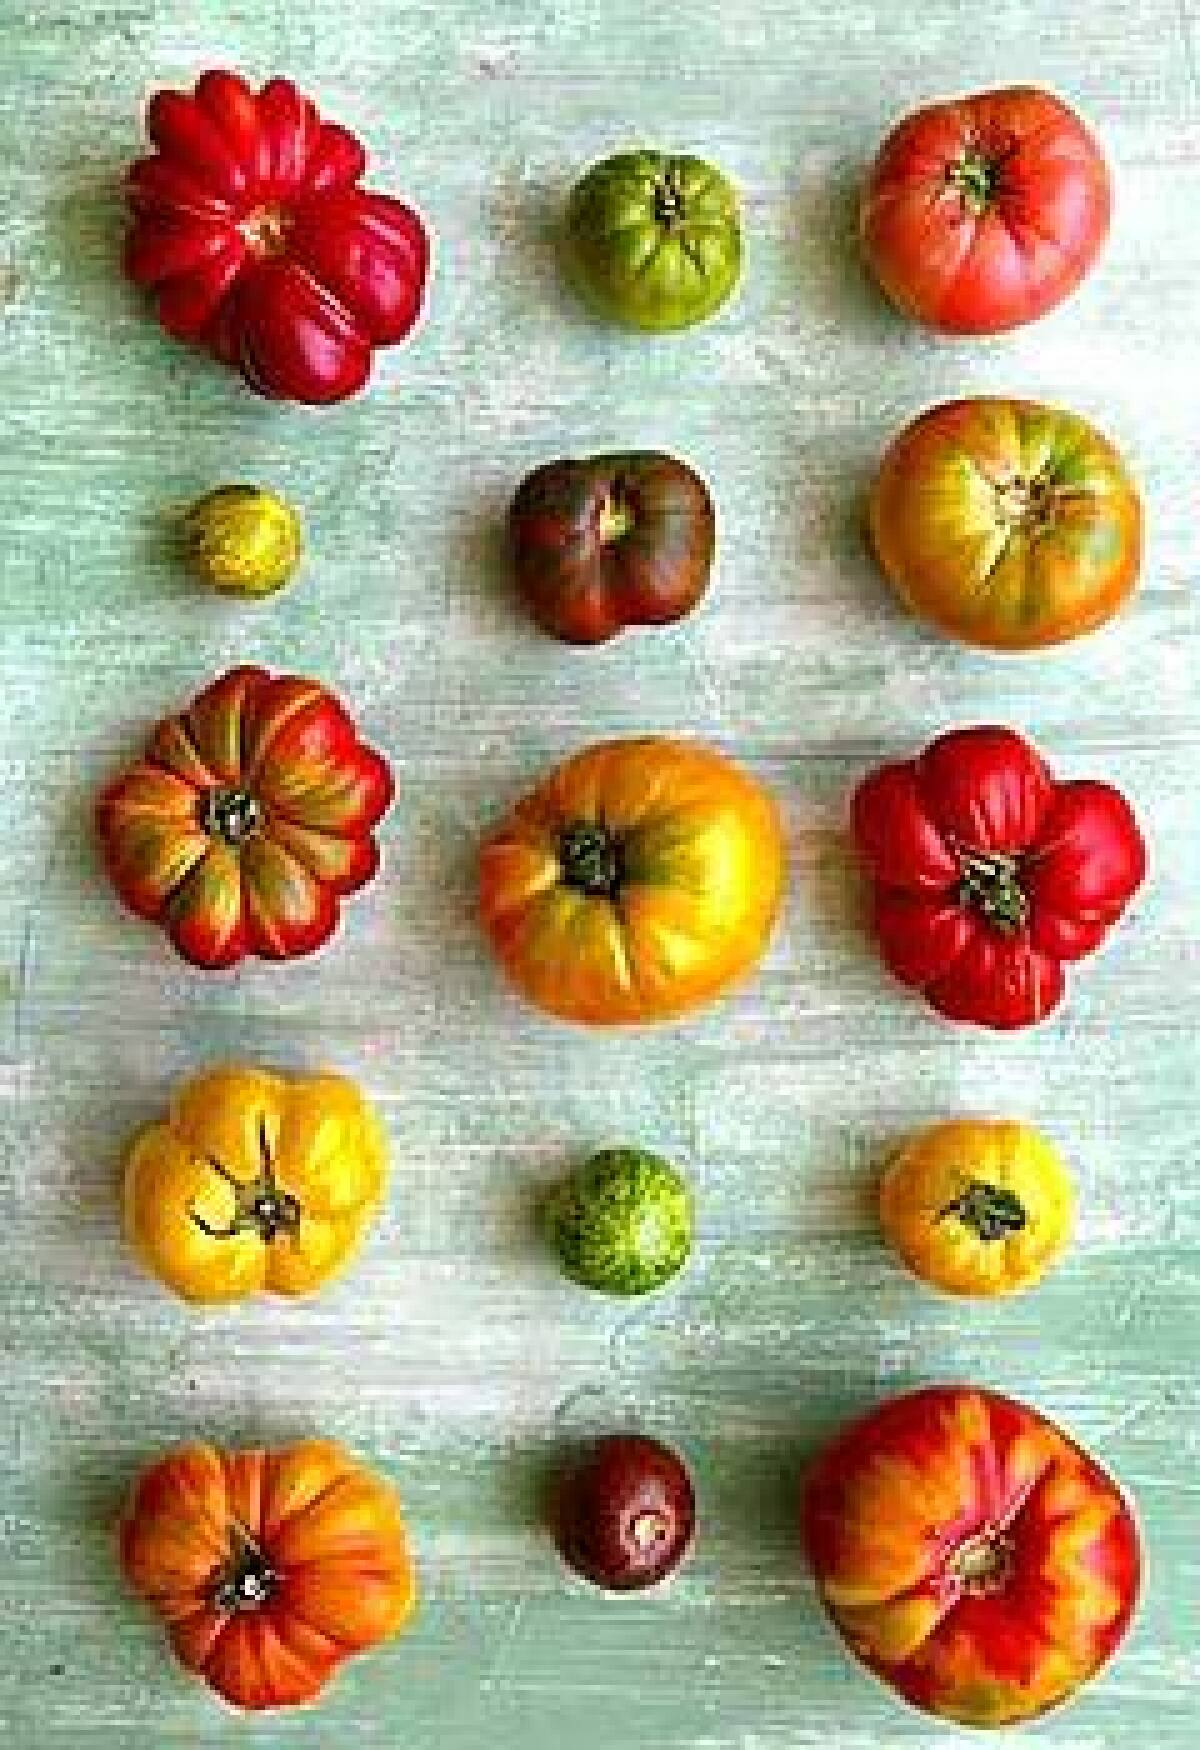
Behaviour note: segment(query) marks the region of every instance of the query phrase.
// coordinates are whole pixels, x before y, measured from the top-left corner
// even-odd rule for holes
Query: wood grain
[[[1020,1392],[1065,1421],[1135,1492],[1149,1544],[1148,1596],[1133,1640],[1111,1675],[1037,1735],[1056,1750],[1198,1739],[1200,1193],[1197,1189],[1198,598],[1195,586],[1200,225],[1200,13],[1194,0],[885,4],[883,0],[604,0],[174,0],[0,0],[0,306],[4,367],[0,486],[3,1059],[0,1723],[13,1750],[224,1744],[233,1724],[169,1663],[157,1627],[120,1592],[111,1523],[134,1466],[173,1439],[338,1434],[396,1478],[421,1555],[425,1607],[408,1640],[347,1672],[318,1713],[237,1727],[241,1744],[528,1750],[627,1743],[644,1750],[886,1750],[955,1744],[849,1669],[819,1616],[793,1540],[796,1475],[838,1419],[906,1382],[964,1376]],[[439,238],[433,308],[415,345],[384,360],[370,395],[326,415],[269,406],[161,335],[117,275],[120,177],[147,90],[222,63],[291,74],[370,141],[377,182],[419,202]],[[794,848],[791,907],[760,977],[698,1022],[641,1037],[591,1038],[523,1013],[498,985],[470,913],[478,832],[548,761],[605,733],[687,731],[735,751],[781,798]],[[97,872],[88,822],[91,795],[158,717],[234,658],[310,672],[345,691],[404,786],[386,828],[386,872],[317,962],[201,979],[117,911]],[[866,766],[955,722],[993,719],[1026,728],[1067,772],[1106,774],[1129,790],[1150,838],[1154,878],[1109,952],[1080,971],[1063,1018],[1012,1040],[943,1029],[877,971],[842,833],[846,792]],[[886,437],[929,399],[980,390],[1025,393],[1077,407],[1127,450],[1146,494],[1151,545],[1134,608],[1101,635],[1041,660],[990,660],[929,637],[894,606],[861,546],[862,493]],[[196,1317],[138,1276],[119,1238],[114,1184],[123,1141],[183,1074],[230,1054],[356,1073],[386,1111],[395,1155],[389,1213],[351,1278],[310,1306]],[[1063,311],[996,344],[936,342],[889,314],[861,274],[853,241],[854,189],[885,123],[923,97],[1027,78],[1061,89],[1096,123],[1117,168],[1117,227],[1100,269]],[[513,601],[499,537],[506,498],[528,467],[558,453],[637,443],[677,450],[711,480],[722,524],[717,579],[703,610],[675,631],[575,654],[538,635]],[[876,1169],[894,1139],[931,1118],[973,1109],[1029,1116],[1058,1140],[1080,1177],[1083,1231],[1067,1265],[1028,1300],[967,1310],[922,1294],[882,1253],[870,1204]],[[747,196],[748,272],[739,301],[705,331],[657,343],[594,325],[563,290],[552,237],[566,187],[591,156],[635,139],[696,148],[732,172]],[[679,1441],[697,1466],[703,1517],[698,1559],[664,1595],[615,1605],[565,1579],[537,1522],[547,1469],[584,1432],[631,1421]],[[676,1293],[618,1310],[559,1281],[530,1224],[537,1190],[583,1149],[623,1139],[662,1149],[694,1175],[704,1228],[698,1264]],[[220,602],[182,579],[168,553],[176,507],[227,478],[264,479],[302,506],[311,554],[295,588],[259,608]]]

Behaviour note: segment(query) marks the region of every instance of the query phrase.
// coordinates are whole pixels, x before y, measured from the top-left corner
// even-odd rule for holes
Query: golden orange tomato
[[[386,1179],[387,1143],[381,1121],[352,1082],[331,1074],[287,1078],[237,1064],[200,1074],[177,1091],[166,1119],[147,1128],[133,1142],[126,1165],[124,1194],[125,1234],[145,1266],[176,1293],[199,1304],[233,1301],[262,1290],[291,1297],[309,1294],[344,1267],[356,1251],[381,1202]]]
[[[176,1448],[140,1475],[119,1531],[122,1569],[131,1588],[160,1614],[180,1662],[235,1708],[262,1710],[312,1702],[344,1661],[399,1633],[416,1605],[416,1577],[399,1503],[389,1484],[332,1441],[311,1440],[275,1451],[220,1451],[204,1444]]]
[[[950,402],[927,410],[894,439],[883,459],[869,502],[870,531],[877,559],[896,592],[914,613],[963,641],[1002,651],[1031,650],[1069,640],[1098,627],[1114,615],[1133,591],[1142,558],[1142,514],[1139,496],[1117,450],[1100,432],[1074,413],[1030,402],[987,397]]]
[[[980,1727],[1016,1724],[1049,1710],[1096,1674],[1114,1653],[1129,1625],[1140,1585],[1139,1538],[1132,1514],[1118,1485],[1083,1449],[1033,1408],[978,1387],[944,1385],[890,1399],[841,1432],[819,1457],[805,1486],[804,1539],[823,1603],[854,1655],[909,1701],[937,1716]]]
[[[1070,1240],[1074,1205],[1073,1186],[1067,1170],[1055,1147],[1035,1129],[1011,1120],[957,1119],[934,1125],[915,1138],[887,1167],[880,1188],[880,1215],[885,1235],[908,1267],[932,1286],[961,1295],[994,1296],[1029,1288],[1060,1257]]]
[[[779,816],[772,800],[730,760],[702,746],[666,739],[634,739],[598,745],[567,761],[525,797],[485,845],[481,860],[481,917],[490,942],[511,981],[533,1004],[568,1020],[599,1024],[648,1022],[684,1013],[723,991],[755,963],[766,946],[785,888],[785,849]]]

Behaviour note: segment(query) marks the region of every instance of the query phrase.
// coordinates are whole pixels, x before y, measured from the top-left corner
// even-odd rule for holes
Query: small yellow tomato
[[[1020,1291],[1033,1285],[1066,1250],[1073,1226],[1074,1194],[1071,1178],[1056,1148],[1034,1128],[1011,1120],[959,1119],[936,1124],[915,1137],[886,1168],[880,1191],[880,1213],[884,1235],[911,1271],[934,1287],[957,1295],[988,1297]]]
[[[270,490],[253,485],[237,484],[220,486],[195,502],[182,521],[183,550],[189,567],[200,580],[223,593],[254,597],[272,594],[289,581],[301,558],[302,536],[298,516],[285,500]]]
[[[235,1065],[203,1073],[178,1089],[166,1118],[142,1131],[129,1150],[124,1179],[124,1225],[127,1238],[147,1270],[182,1297],[205,1305],[238,1300],[260,1291],[289,1296],[306,1296],[343,1268],[357,1250],[381,1203],[386,1177],[387,1145],[381,1121],[352,1082],[329,1073],[288,1079],[249,1066]]]

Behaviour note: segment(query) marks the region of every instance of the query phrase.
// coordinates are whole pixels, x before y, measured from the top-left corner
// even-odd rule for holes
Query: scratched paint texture
[[[1070,1425],[1135,1491],[1149,1544],[1149,1588],[1135,1635],[1109,1678],[1035,1734],[1055,1750],[1195,1745],[1200,1724],[1197,1072],[1197,323],[1200,316],[1200,12],[1194,0],[870,4],[868,0],[491,0],[0,2],[2,764],[4,1389],[0,1413],[0,1734],[11,1747],[218,1746],[235,1726],[169,1663],[158,1627],[120,1592],[111,1525],[134,1467],[180,1437],[275,1440],[318,1429],[341,1437],[393,1477],[408,1506],[423,1574],[424,1611],[408,1640],[347,1670],[319,1711],[237,1727],[241,1744],[528,1750],[621,1743],[647,1750],[876,1750],[955,1743],[847,1667],[819,1614],[793,1537],[795,1479],[819,1440],[886,1390],[951,1376],[1018,1391]],[[370,142],[377,183],[418,201],[439,238],[433,308],[415,346],[385,358],[369,395],[324,415],[267,405],[161,335],[117,277],[119,171],[137,149],[144,94],[216,62],[292,74]],[[696,1023],[637,1036],[590,1037],[527,1014],[498,985],[472,919],[472,861],[480,830],[547,762],[602,735],[653,729],[691,732],[733,750],[780,798],[791,834],[791,905],[760,976]],[[136,748],[149,722],[244,657],[315,674],[342,690],[400,773],[382,877],[316,962],[203,979],[119,913],[99,877],[87,822],[95,786]],[[878,973],[843,832],[846,792],[865,767],[959,721],[1019,724],[1069,772],[1107,774],[1133,796],[1152,845],[1153,880],[1109,951],[1081,971],[1062,1019],[1011,1040],[944,1029]],[[886,437],[931,398],[975,390],[1056,398],[1100,422],[1126,448],[1146,490],[1150,537],[1144,587],[1117,627],[1044,660],[991,660],[928,636],[894,606],[862,550],[862,492]],[[395,1168],[387,1214],[349,1278],[310,1305],[197,1316],[139,1277],[119,1238],[115,1184],[124,1139],[198,1065],[234,1055],[356,1073],[387,1115]],[[862,275],[853,246],[853,193],[884,124],[923,97],[1025,78],[1059,87],[1096,122],[1117,169],[1117,225],[1101,268],[1064,311],[995,344],[940,343],[889,314]],[[500,539],[506,498],[530,465],[561,452],[635,443],[678,449],[710,477],[722,519],[719,570],[705,607],[680,628],[580,655],[539,636],[513,602]],[[1043,1289],[1010,1305],[964,1307],[923,1294],[881,1250],[871,1194],[889,1144],[930,1118],[977,1109],[1032,1117],[1067,1151],[1082,1185],[1079,1243]],[[553,228],[573,174],[604,149],[642,138],[711,154],[745,190],[749,261],[740,300],[707,330],[657,343],[594,325],[560,285]],[[547,1471],[581,1434],[631,1422],[679,1441],[697,1468],[703,1530],[695,1562],[664,1595],[613,1603],[565,1579],[537,1522]],[[561,1283],[530,1220],[538,1191],[583,1149],[629,1138],[673,1155],[695,1179],[702,1219],[696,1268],[664,1297],[622,1308]],[[185,581],[168,555],[170,515],[194,494],[225,478],[266,479],[303,507],[311,554],[295,588],[263,606],[222,603]]]

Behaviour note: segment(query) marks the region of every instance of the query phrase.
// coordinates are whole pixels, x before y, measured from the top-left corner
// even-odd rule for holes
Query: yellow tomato
[[[880,1215],[885,1236],[908,1267],[931,1286],[956,1294],[988,1297],[1028,1289],[1062,1255],[1070,1241],[1075,1196],[1070,1175],[1054,1146],[1034,1128],[1010,1120],[962,1119],[939,1123],[922,1132],[888,1166],[880,1189]]]
[[[386,1180],[387,1146],[381,1121],[352,1082],[331,1074],[287,1078],[236,1064],[202,1074],[178,1089],[166,1119],[141,1132],[129,1150],[124,1181],[124,1222],[127,1238],[148,1270],[183,1298],[200,1303],[230,1302],[263,1291],[289,1296],[308,1295],[340,1270],[355,1253],[380,1204]]]
[[[772,799],[728,758],[699,745],[659,737],[608,742],[583,751],[544,778],[516,807],[483,847],[480,872],[481,917],[492,946],[512,983],[532,1002],[563,1019],[599,1025],[646,1023],[680,1015],[717,996],[748,972],[764,951],[784,893],[786,851],[780,818]]]
[[[183,554],[194,575],[220,592],[246,597],[261,597],[275,593],[291,579],[302,556],[302,533],[298,515],[281,496],[265,488],[239,484],[218,487],[196,502],[182,521]]]

